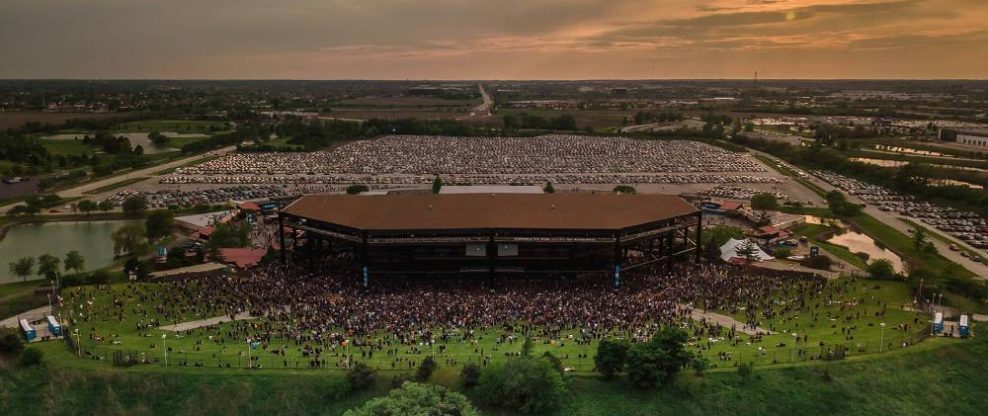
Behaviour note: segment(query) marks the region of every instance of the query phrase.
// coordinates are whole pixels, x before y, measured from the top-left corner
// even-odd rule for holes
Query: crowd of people
[[[597,137],[573,135],[549,135],[534,137],[461,137],[392,135],[370,140],[348,143],[326,151],[299,153],[236,153],[190,167],[181,168],[160,181],[167,184],[208,183],[231,184],[262,183],[350,184],[413,185],[429,183],[438,175],[447,183],[464,184],[542,184],[546,182],[598,184],[625,183],[779,183],[779,179],[766,174],[765,168],[749,156],[694,141],[672,140],[644,140],[614,137]]]
[[[103,318],[124,320],[124,314],[136,314],[136,329],[154,337],[159,326],[178,324],[190,319],[247,314],[264,319],[239,321],[225,328],[198,328],[187,333],[218,343],[237,343],[249,338],[267,350],[297,349],[308,354],[325,351],[338,351],[339,346],[349,344],[362,354],[387,354],[400,348],[404,351],[451,342],[470,342],[476,334],[498,332],[506,338],[518,333],[546,338],[562,338],[562,333],[579,334],[569,342],[588,343],[605,336],[645,340],[662,325],[686,326],[697,339],[721,338],[740,342],[739,330],[764,327],[764,321],[780,316],[805,314],[843,298],[848,287],[829,284],[824,280],[767,275],[731,266],[679,266],[627,276],[621,289],[612,289],[610,280],[598,275],[492,279],[378,279],[365,289],[359,279],[339,270],[321,276],[273,265],[232,274],[216,274],[162,283],[160,290],[145,291],[135,284],[114,295],[112,307],[75,316],[85,329],[85,321],[101,314]],[[745,317],[744,321],[730,328],[716,322],[690,320],[694,308]],[[93,295],[84,290],[74,294],[66,303],[81,305]],[[103,340],[108,336],[94,329],[90,340]],[[767,330],[778,331],[794,330],[770,326]]]

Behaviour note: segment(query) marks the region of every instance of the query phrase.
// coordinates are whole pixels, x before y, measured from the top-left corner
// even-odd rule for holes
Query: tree
[[[669,326],[665,326],[647,342],[633,345],[629,351],[627,362],[629,380],[636,386],[640,388],[653,388],[658,385],[667,383],[672,380],[673,376],[691,361],[693,356],[684,346],[688,336],[684,330]]]
[[[149,240],[156,240],[161,237],[169,235],[174,224],[174,214],[169,210],[155,210],[149,214],[145,221],[145,226],[146,234]]]
[[[438,194],[443,186],[443,182],[441,178],[437,176],[434,180],[432,184],[431,190],[433,194]]]
[[[912,238],[913,245],[916,250],[921,252],[927,243],[926,238],[926,233],[924,229],[918,227],[913,234],[913,240]]]
[[[744,259],[746,263],[751,263],[759,259],[757,257],[758,247],[750,240],[745,240],[745,242],[739,245],[736,249],[736,256]]]
[[[82,200],[77,203],[77,209],[84,214],[88,214],[98,209],[97,204],[91,201],[87,200]]]
[[[792,251],[790,248],[786,247],[779,247],[774,250],[773,254],[775,258],[781,259],[785,259],[791,256],[792,255]]]
[[[114,209],[114,204],[109,200],[105,200],[98,203],[97,206],[98,209],[103,212],[108,212]]]
[[[350,195],[354,195],[369,191],[369,187],[365,185],[359,184],[355,184],[347,187],[345,192]]]
[[[537,415],[552,413],[560,408],[566,391],[561,375],[547,360],[530,356],[512,358],[488,368],[482,373],[476,394],[488,403],[524,414]]]
[[[89,283],[98,287],[101,285],[109,285],[111,278],[109,273],[105,270],[100,269],[92,273],[89,277],[90,282]]]
[[[550,182],[546,182],[546,183],[543,189],[544,193],[553,194],[555,191],[553,184]]]
[[[481,375],[481,371],[480,366],[474,363],[467,363],[463,368],[461,372],[461,381],[464,388],[470,389],[478,385],[480,380]]]
[[[428,356],[421,362],[416,372],[415,380],[421,382],[425,382],[429,380],[429,379],[438,367],[436,360],[432,356]]]
[[[351,391],[361,391],[366,389],[373,384],[375,373],[370,367],[363,363],[357,363],[347,371],[346,378]]]
[[[49,254],[43,254],[38,257],[38,266],[37,273],[44,276],[50,280],[57,280],[59,277],[59,269],[61,261],[59,258]]]
[[[144,153],[144,149],[142,145],[136,145],[133,150],[133,154],[136,155],[143,155]]]
[[[606,339],[602,339],[598,347],[594,358],[595,370],[603,375],[605,379],[612,379],[624,369],[627,357],[629,347],[627,342],[623,341],[613,341]]]
[[[878,279],[887,280],[895,278],[897,275],[891,262],[885,259],[877,259],[869,264],[867,267],[867,271],[873,279]]]
[[[85,261],[84,257],[76,250],[72,250],[67,253],[64,260],[64,267],[65,271],[73,270],[77,273],[81,272],[84,269]]]
[[[24,347],[23,341],[19,333],[14,328],[0,328],[0,355],[6,355],[11,356],[20,354]]]
[[[145,228],[139,224],[127,224],[117,230],[111,235],[113,242],[115,255],[131,254],[137,252],[145,246],[146,240]]]
[[[160,133],[156,131],[151,131],[147,136],[150,141],[157,146],[162,146],[168,143],[170,139],[169,137]]]
[[[479,416],[479,412],[463,394],[449,390],[441,386],[429,385],[410,382],[405,382],[400,388],[394,389],[385,397],[373,398],[358,408],[346,411],[343,416],[382,416],[405,415],[454,416]]]
[[[124,200],[122,207],[124,214],[131,216],[140,216],[144,214],[148,205],[146,198],[141,195],[134,195]]]
[[[22,278],[22,280],[26,281],[26,277],[33,274],[34,264],[34,257],[22,257],[16,261],[9,263],[9,269],[11,273],[18,277]]]
[[[753,196],[751,200],[751,205],[752,209],[761,210],[777,210],[779,207],[777,199],[775,195],[771,193],[759,193]]]

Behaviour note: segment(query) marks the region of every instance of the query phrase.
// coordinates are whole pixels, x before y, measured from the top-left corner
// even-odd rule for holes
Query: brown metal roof
[[[297,216],[359,229],[376,230],[484,229],[492,228],[559,229],[600,229],[615,230],[693,213],[698,210],[676,195],[650,195],[567,193],[550,194],[488,194],[394,195],[367,196],[363,195],[306,195],[285,208],[284,212]]]

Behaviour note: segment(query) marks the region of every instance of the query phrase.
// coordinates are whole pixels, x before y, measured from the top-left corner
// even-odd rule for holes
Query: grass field
[[[40,139],[41,144],[53,155],[91,155],[95,153],[94,147],[86,145],[82,141],[70,140],[56,140]]]
[[[29,122],[38,122],[44,125],[60,125],[71,119],[103,119],[115,117],[123,117],[129,115],[126,113],[62,113],[35,111],[17,111],[13,112],[0,112],[0,130],[5,130],[9,128],[18,128]]]
[[[35,280],[34,281],[0,284],[0,319],[4,319],[15,315],[21,312],[45,305],[47,301],[46,296],[39,296],[34,293],[34,289],[45,282]]]
[[[598,129],[615,128],[623,126],[623,122],[626,117],[633,119],[636,111],[606,110],[563,110],[517,109],[504,109],[498,111],[496,123],[501,124],[501,119],[504,115],[526,113],[530,115],[539,116],[547,119],[567,114],[571,115],[575,118],[577,127],[582,129],[588,126]]]
[[[156,131],[163,132],[194,133],[209,134],[228,129],[226,122],[195,120],[143,120],[138,121],[123,123],[114,126],[113,130],[119,132],[147,132]]]
[[[839,345],[844,346],[850,355],[869,354],[911,343],[916,333],[926,327],[926,317],[900,309],[911,300],[911,289],[903,282],[845,280],[831,281],[824,292],[837,294],[837,303],[821,304],[761,319],[760,325],[776,333],[757,339],[740,334],[736,343],[721,336],[693,340],[689,348],[710,359],[713,367],[731,367],[740,360],[766,365],[806,361]],[[108,366],[114,350],[147,357],[156,367],[165,364],[159,330],[138,331],[138,323],[159,320],[154,326],[172,324],[224,315],[223,311],[188,307],[179,318],[162,320],[155,310],[161,304],[178,305],[169,295],[179,290],[170,284],[115,284],[111,290],[88,287],[72,288],[63,294],[67,307],[77,310],[84,354]],[[263,325],[265,319],[224,324],[170,335],[167,343],[172,365],[187,365],[186,371],[215,371],[220,368],[247,368],[247,346],[241,341],[233,340],[231,335],[250,325]],[[447,329],[451,339],[437,342],[434,352],[440,362],[480,362],[485,356],[495,362],[521,350],[521,331],[516,329],[480,329],[475,340],[463,340],[463,329]],[[394,344],[404,361],[400,361],[379,351],[370,356],[363,356],[368,350],[356,347],[346,350],[332,343],[314,344],[325,349],[326,369],[309,371],[326,372],[344,364],[343,353],[353,353],[357,359],[383,371],[407,371],[408,361],[417,361],[432,352],[428,346]],[[592,358],[597,342],[584,346],[574,341],[580,335],[576,329],[563,330],[558,337],[544,335],[540,330],[530,334],[536,343],[535,353],[549,351],[561,358],[564,365],[576,373],[592,372]],[[302,347],[291,340],[275,338],[251,352],[258,359],[257,364],[266,369],[309,368],[309,359],[303,356]],[[780,290],[777,296],[780,308],[797,293]],[[744,311],[723,311],[742,321]],[[384,334],[364,340],[391,342]],[[114,299],[124,304],[121,310],[113,306]],[[613,331],[612,336],[625,337],[625,332]],[[793,333],[808,339],[795,342]],[[880,321],[888,325],[885,331],[880,331]],[[720,359],[721,353],[728,354],[730,359]]]
[[[782,414],[897,415],[981,415],[988,404],[988,398],[982,394],[988,386],[988,339],[975,338],[965,341],[933,339],[913,348],[837,362],[819,362],[803,365],[756,369],[750,379],[743,378],[732,369],[712,370],[699,377],[688,372],[680,373],[672,385],[644,392],[630,387],[622,378],[608,383],[592,375],[570,375],[565,378],[570,390],[558,415],[706,415],[717,414],[752,415]],[[258,414],[336,415],[388,390],[388,374],[381,374],[370,391],[337,396],[342,380],[342,372],[235,370],[192,372],[177,368],[147,367],[113,368],[88,360],[79,360],[61,343],[52,342],[37,346],[43,351],[46,365],[26,368],[0,358],[0,414],[33,415],[93,414],[104,415],[213,415]],[[457,370],[441,366],[431,381],[459,389]],[[485,407],[471,391],[464,391],[485,414],[508,415],[512,413]]]

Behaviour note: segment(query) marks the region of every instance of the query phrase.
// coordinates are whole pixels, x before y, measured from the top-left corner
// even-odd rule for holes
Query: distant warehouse
[[[988,130],[962,130],[940,129],[939,140],[947,142],[954,142],[961,144],[982,147],[988,147]]]

